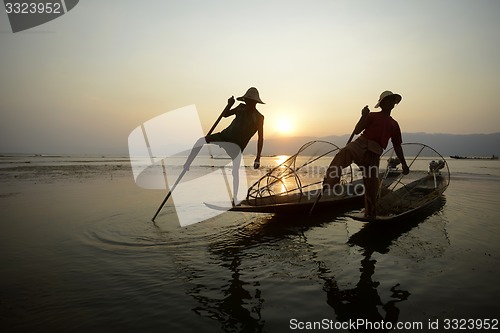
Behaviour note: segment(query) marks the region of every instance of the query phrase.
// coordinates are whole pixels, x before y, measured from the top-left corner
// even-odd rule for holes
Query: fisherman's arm
[[[228,102],[222,113],[223,117],[227,117],[235,114],[236,107],[235,109],[231,109],[235,102],[234,96],[231,96],[228,100]]]
[[[264,136],[263,131],[263,123],[264,119],[262,119],[262,120],[259,124],[258,133],[257,150],[257,154],[254,163],[254,168],[256,169],[260,167],[260,160],[261,154],[263,147]]]
[[[409,172],[410,171],[406,161],[405,158],[402,147],[401,145],[396,145],[395,147],[394,145],[394,150],[396,154],[396,155],[401,163],[404,175],[407,175]]]
[[[367,117],[370,112],[368,106],[365,106],[362,110],[362,115],[356,126],[354,130],[354,134],[358,135],[359,134],[366,128],[367,118]]]

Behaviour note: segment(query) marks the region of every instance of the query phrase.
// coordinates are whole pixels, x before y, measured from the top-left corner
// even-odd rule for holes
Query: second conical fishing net
[[[377,214],[387,216],[398,215],[423,206],[431,202],[442,194],[448,186],[450,181],[450,172],[446,160],[436,151],[432,148],[426,145],[417,143],[409,143],[401,145],[411,172],[407,175],[403,175],[400,166],[400,162],[395,153],[394,149],[390,149],[381,156],[380,164],[382,168],[387,165],[382,177],[382,185],[379,190],[377,206]]]

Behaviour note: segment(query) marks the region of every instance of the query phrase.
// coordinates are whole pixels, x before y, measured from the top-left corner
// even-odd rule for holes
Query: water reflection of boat
[[[361,259],[359,271],[359,281],[343,288],[335,277],[330,272],[334,267],[328,267],[319,260],[320,272],[320,278],[324,280],[324,288],[327,298],[327,303],[334,309],[337,321],[344,323],[343,327],[347,327],[350,322],[357,322],[356,328],[351,332],[370,332],[375,331],[386,332],[391,331],[399,320],[401,311],[400,304],[408,300],[411,296],[411,292],[395,281],[390,285],[376,281],[376,264],[380,257],[374,253],[386,254],[392,251],[397,251],[398,247],[402,247],[405,253],[416,250],[414,259],[422,260],[427,257],[432,256],[438,257],[443,254],[448,243],[444,227],[439,219],[431,220],[427,226],[426,237],[432,231],[432,238],[423,238],[416,236],[408,238],[402,242],[396,241],[401,237],[415,231],[416,227],[433,216],[441,210],[445,203],[443,196],[417,214],[401,222],[380,224],[374,223],[364,224],[362,229],[350,236],[348,242],[349,246],[358,247],[363,255]],[[385,323],[385,329],[370,329],[369,323]],[[411,325],[411,329],[421,331],[422,327],[417,323]],[[363,317],[366,321],[356,321]],[[431,227],[437,227],[437,230]]]
[[[386,279],[387,265],[392,259],[384,254],[396,253],[395,265],[400,265],[406,254],[410,253],[409,261],[424,262],[426,258],[436,258],[441,256],[449,244],[445,233],[444,222],[437,213],[444,206],[444,201],[438,201],[437,205],[433,205],[423,212],[399,223],[363,224],[361,230],[351,234],[350,227],[360,225],[342,218],[334,219],[320,215],[306,222],[303,218],[297,215],[288,216],[278,215],[259,217],[248,223],[220,234],[209,243],[208,249],[212,264],[220,262],[219,266],[227,271],[226,277],[207,284],[206,274],[198,274],[199,268],[192,268],[190,283],[194,286],[187,291],[195,302],[194,313],[210,322],[217,321],[224,331],[245,331],[252,332],[273,331],[270,316],[276,321],[266,304],[279,304],[281,295],[296,297],[297,302],[286,297],[289,314],[300,313],[306,318],[325,313],[335,321],[335,327],[348,328],[350,322],[357,322],[357,329],[348,330],[354,332],[371,332],[366,323],[386,323],[385,327],[395,326],[397,322],[411,314],[406,303],[412,296],[412,286],[403,275],[395,274]],[[296,285],[306,284],[309,288],[286,289],[281,281],[292,281]],[[315,307],[304,312],[303,304],[311,299]],[[276,280],[280,287],[269,288]],[[382,271],[377,271],[377,266],[382,266]],[[296,289],[300,294],[298,298],[295,293]],[[365,318],[361,324],[359,318]]]

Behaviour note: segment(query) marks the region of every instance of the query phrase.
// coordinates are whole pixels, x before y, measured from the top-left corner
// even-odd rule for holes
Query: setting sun
[[[277,131],[281,134],[289,134],[292,132],[293,128],[292,122],[288,119],[284,118],[282,118],[277,121],[276,126]]]

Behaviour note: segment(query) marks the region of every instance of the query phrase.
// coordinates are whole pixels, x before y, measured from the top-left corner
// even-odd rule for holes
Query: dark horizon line
[[[0,157],[13,156],[31,156],[45,155],[54,157],[59,156],[92,155],[92,156],[105,155],[128,155],[128,149],[121,147],[117,147],[113,149],[108,148],[99,152],[88,152],[90,151],[76,153],[72,152],[51,151],[48,149],[44,151],[31,151],[23,150],[15,152],[11,151],[0,151]],[[310,141],[331,138],[344,138],[350,136],[350,134],[344,134],[342,135],[314,136],[282,136],[270,137],[266,140],[272,141],[276,140],[295,140],[299,139],[308,140],[303,143]],[[403,138],[408,135],[440,136],[459,137],[476,136],[500,135],[500,132],[486,133],[462,134],[438,133],[416,132],[402,132]],[[256,139],[252,139],[252,144],[255,143]],[[85,150],[85,148],[80,148],[79,151]]]

